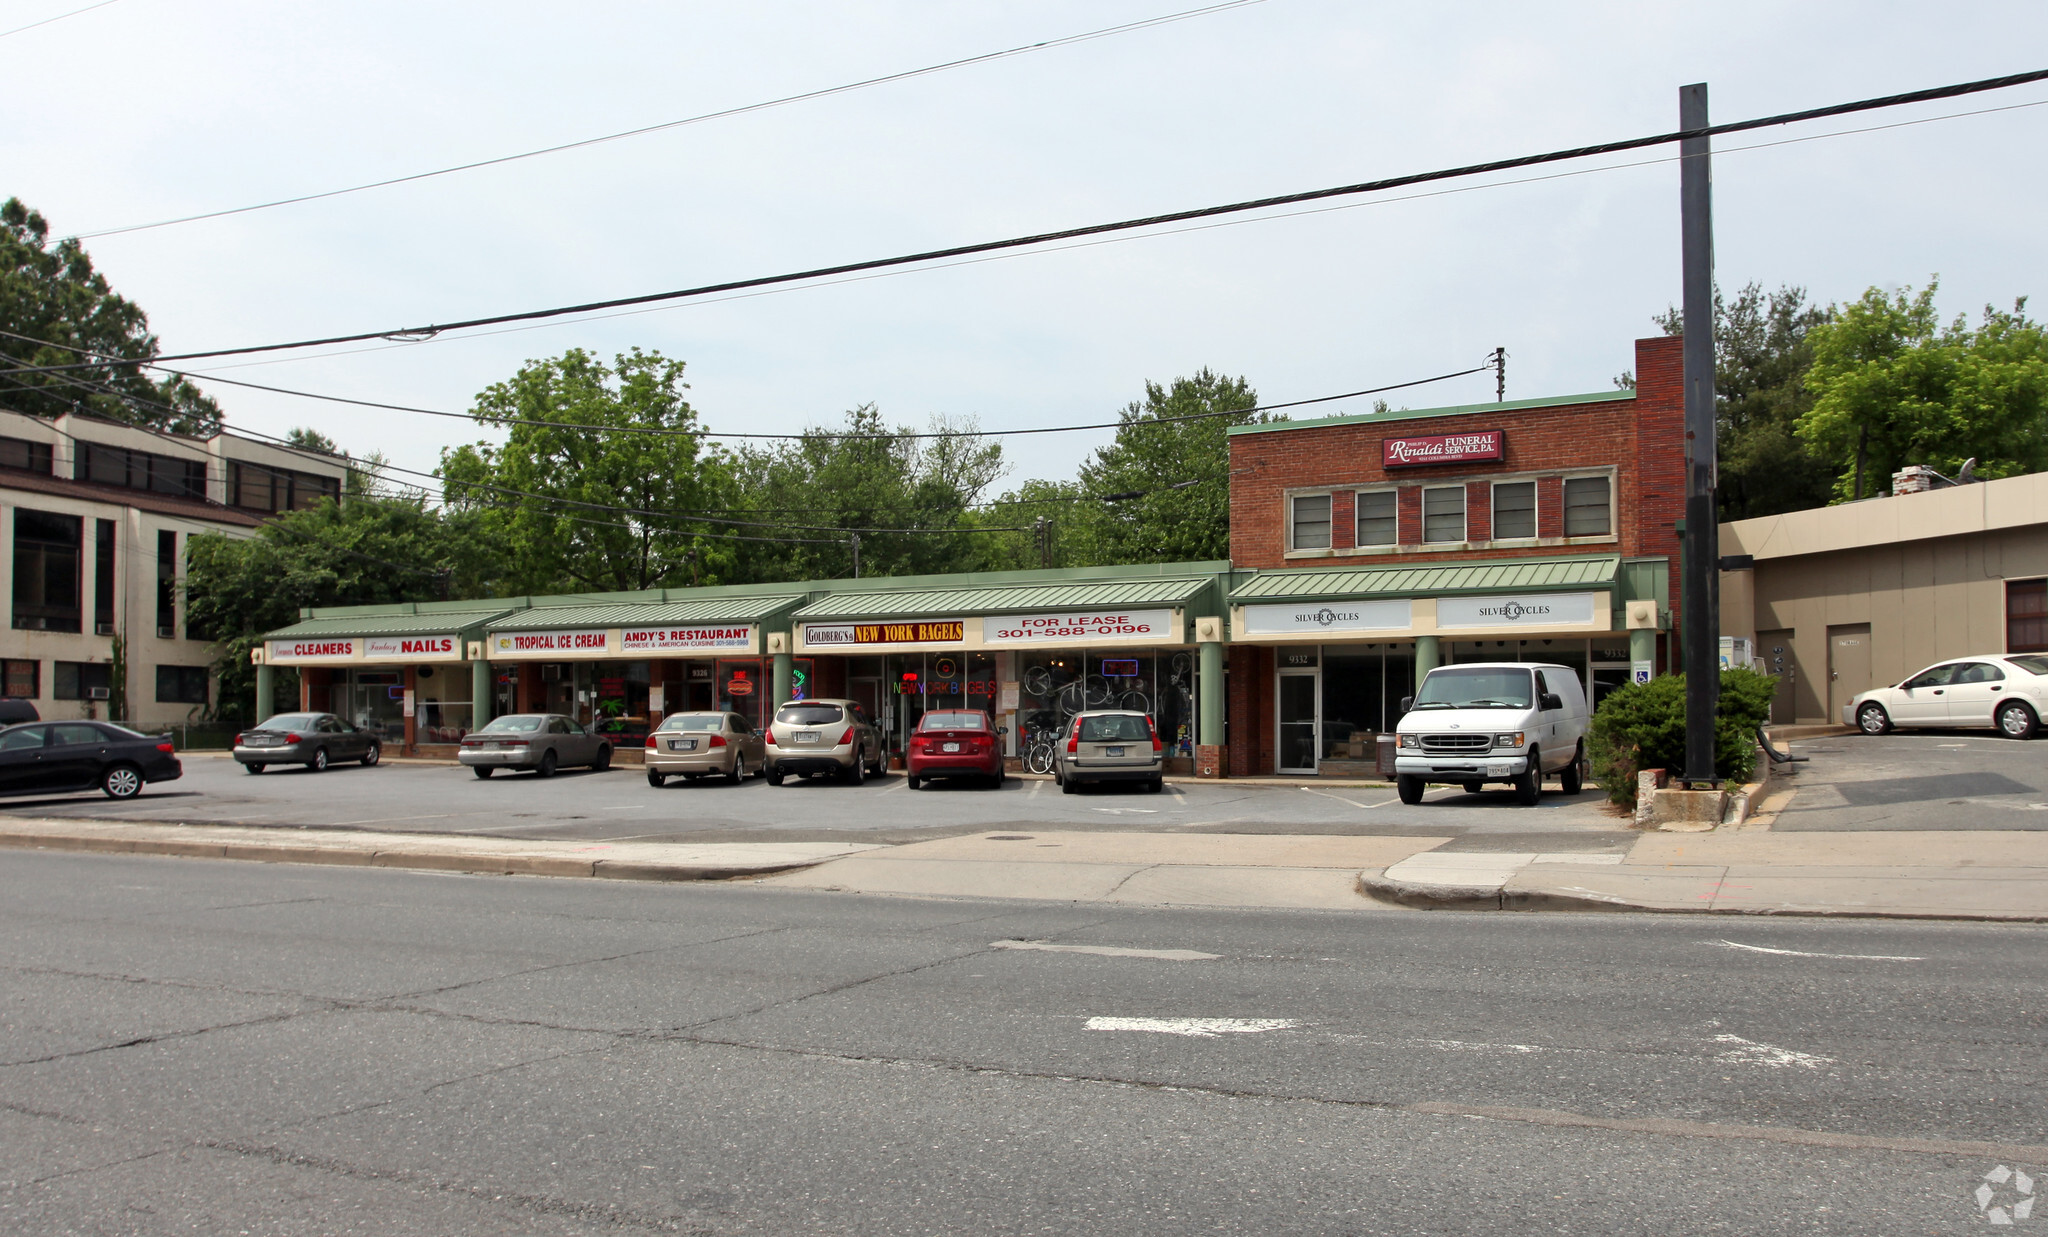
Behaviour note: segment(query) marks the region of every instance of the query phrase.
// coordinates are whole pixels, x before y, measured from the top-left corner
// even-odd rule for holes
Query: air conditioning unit
[[[110,688],[96,686],[86,688],[86,698],[92,700],[110,700]]]
[[[109,622],[95,622],[95,634],[101,636],[111,636],[115,634],[116,629],[114,624]]]
[[[176,639],[176,630],[175,626],[158,626],[157,631],[158,637],[164,639]]]

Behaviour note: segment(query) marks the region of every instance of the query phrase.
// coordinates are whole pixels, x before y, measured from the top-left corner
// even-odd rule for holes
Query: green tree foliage
[[[1685,675],[1670,675],[1651,679],[1647,684],[1628,684],[1609,694],[1596,711],[1586,738],[1587,757],[1595,780],[1614,803],[1631,808],[1636,804],[1637,773],[1649,769],[1683,770],[1685,755]],[[1735,668],[1721,672],[1721,692],[1716,724],[1716,773],[1734,783],[1746,782],[1755,771],[1757,727],[1767,719],[1778,680],[1751,670]]]
[[[221,686],[215,716],[238,726],[253,721],[254,675],[248,654],[263,633],[297,622],[300,607],[390,603],[492,595],[499,563],[498,548],[480,536],[474,516],[447,513],[420,500],[362,497],[284,514],[245,539],[213,534],[193,536],[187,554],[186,598],[191,632],[213,642]]]
[[[480,425],[507,430],[504,443],[478,442],[443,451],[440,473],[451,510],[477,516],[486,535],[500,546],[513,592],[635,590],[701,579],[712,547],[684,513],[725,504],[729,494],[727,457],[698,438],[699,418],[684,398],[683,363],[635,349],[608,365],[583,350],[573,349],[556,358],[530,362],[511,379],[481,392],[472,413]],[[622,428],[661,431],[653,433],[605,432]]]
[[[1995,478],[2048,468],[2048,343],[2042,325],[2027,318],[2023,297],[2009,312],[1987,307],[1974,331],[1962,315],[1943,326],[1934,306],[1938,280],[1919,292],[1904,288],[1889,298],[1875,287],[1811,333],[1813,363],[1807,381],[1815,400],[1797,430],[1811,450],[1836,463],[1834,491],[1839,499],[1875,493],[1887,486],[1892,472],[1910,464],[1928,465],[1952,476],[1967,458],[1976,458],[1978,475]]]
[[[48,221],[13,197],[0,206],[0,333],[0,358],[15,367],[67,366],[84,359],[78,350],[118,360],[97,367],[9,378],[4,397],[8,408],[50,418],[76,410],[112,419],[185,433],[208,434],[218,429],[222,416],[216,404],[180,375],[154,379],[139,365],[161,353],[141,308],[115,293],[76,238],[50,243]]]

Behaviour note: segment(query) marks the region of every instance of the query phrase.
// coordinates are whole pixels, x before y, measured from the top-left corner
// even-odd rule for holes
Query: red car
[[[917,791],[928,778],[979,777],[987,779],[991,787],[1000,788],[1005,777],[1000,730],[994,726],[987,711],[950,710],[927,712],[906,742],[907,788]]]

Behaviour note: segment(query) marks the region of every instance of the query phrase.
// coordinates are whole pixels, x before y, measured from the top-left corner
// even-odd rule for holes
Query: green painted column
[[[1199,644],[1199,670],[1197,682],[1199,713],[1197,744],[1205,746],[1219,746],[1224,743],[1226,696],[1223,645],[1218,641],[1207,641]]]
[[[1433,635],[1417,636],[1416,642],[1414,675],[1418,687],[1424,675],[1441,664],[1440,639]]]
[[[774,699],[766,704],[764,711],[764,718],[772,715],[772,711],[790,698],[793,687],[793,658],[791,653],[786,651],[774,653],[772,675]]]
[[[259,663],[255,668],[256,674],[255,697],[255,722],[260,722],[275,714],[275,684],[273,667],[266,663]]]
[[[1656,646],[1656,631],[1652,629],[1631,629],[1629,635],[1631,660],[1635,662],[1651,662],[1654,666]]]
[[[494,694],[494,676],[490,662],[486,659],[477,659],[471,663],[473,708],[472,729],[479,729],[491,720]]]

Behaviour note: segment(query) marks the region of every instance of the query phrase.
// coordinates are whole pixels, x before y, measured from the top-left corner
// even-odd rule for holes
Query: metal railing
[[[226,750],[232,748],[237,727],[226,723],[206,722],[148,723],[116,719],[112,723],[145,734],[171,733],[176,750]]]

